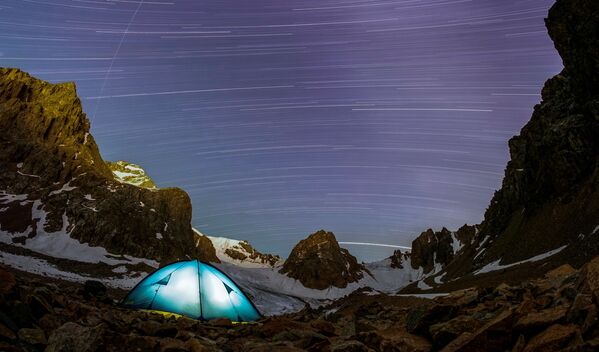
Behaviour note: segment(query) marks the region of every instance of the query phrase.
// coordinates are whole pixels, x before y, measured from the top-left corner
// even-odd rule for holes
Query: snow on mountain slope
[[[150,177],[146,174],[145,170],[138,165],[124,161],[118,161],[114,162],[106,162],[109,168],[112,172],[116,180],[122,183],[125,183],[144,188],[153,189],[157,189],[156,185]]]
[[[252,268],[259,268],[274,267],[282,264],[281,258],[276,255],[260,253],[251,246],[247,241],[231,239],[231,238],[207,236],[212,242],[216,250],[217,257],[223,262],[230,263],[243,267]]]

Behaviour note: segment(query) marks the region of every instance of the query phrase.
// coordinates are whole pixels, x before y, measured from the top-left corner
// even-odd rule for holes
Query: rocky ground
[[[123,309],[118,306],[119,292],[108,292],[102,284],[90,281],[83,285],[54,281],[13,272],[6,268],[0,268],[0,351],[292,351],[526,351],[595,351],[599,349],[599,326],[597,322],[599,297],[599,257],[578,270],[565,265],[551,271],[541,278],[511,286],[504,284],[490,288],[473,288],[459,291],[431,300],[409,296],[374,295],[369,291],[356,292],[328,306],[315,309],[307,308],[297,313],[265,318],[254,324],[238,325],[224,319],[206,322]]]

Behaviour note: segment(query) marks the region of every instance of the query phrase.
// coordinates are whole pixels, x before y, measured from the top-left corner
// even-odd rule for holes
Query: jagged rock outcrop
[[[217,257],[204,257],[195,245],[196,239],[191,229],[191,203],[187,193],[177,188],[152,190],[118,182],[107,164],[102,160],[97,146],[89,131],[89,122],[82,108],[73,83],[51,84],[37,79],[17,69],[1,68],[0,73],[0,169],[0,240],[6,244],[30,247],[36,242],[35,250],[59,250],[67,235],[91,246],[100,246],[117,255],[125,254],[136,257],[149,258],[162,262],[189,257],[218,261]]]
[[[407,264],[406,262],[410,260],[411,254],[410,252],[406,252],[404,253],[400,250],[394,250],[393,254],[389,257],[390,261],[390,267],[393,268],[399,269],[403,269]]]
[[[411,263],[413,268],[417,268],[422,267],[425,274],[430,272],[440,265],[445,265],[452,259],[454,254],[452,245],[453,241],[450,231],[444,228],[440,232],[434,232],[431,228],[424,232],[412,242],[412,251],[411,249],[412,258]]]
[[[434,271],[437,272],[452,261],[457,253],[465,246],[470,244],[475,235],[477,230],[477,226],[469,225],[463,225],[458,231],[452,232],[445,228],[436,232],[430,229],[420,234],[412,243],[412,247],[410,252],[411,266],[415,269],[422,268],[424,274],[429,274]]]
[[[568,263],[578,266],[599,252],[599,242],[595,237],[599,231],[599,25],[599,2],[591,0],[558,0],[549,13],[545,23],[564,64],[564,71],[547,81],[542,91],[542,102],[535,107],[532,118],[522,129],[520,134],[509,141],[511,159],[507,165],[501,189],[496,192],[472,241],[446,265],[447,278],[456,278],[472,272],[485,265],[499,260],[502,265],[521,261],[566,246],[559,254],[552,257],[553,264]],[[430,254],[423,256],[425,264],[430,266]],[[420,255],[416,255],[412,262],[419,262]]]
[[[350,283],[359,281],[363,277],[366,270],[346,249],[340,247],[333,233],[321,230],[301,241],[294,247],[284,264],[280,272],[300,281],[305,287],[317,289],[325,289],[333,286],[343,288]]]

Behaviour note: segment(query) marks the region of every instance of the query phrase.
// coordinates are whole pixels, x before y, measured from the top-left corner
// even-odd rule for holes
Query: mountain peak
[[[344,288],[350,283],[359,281],[364,275],[365,267],[359,264],[354,256],[353,256],[345,249],[340,247],[333,233],[321,230],[300,241],[294,248],[280,271],[285,274],[300,281],[305,287],[319,289],[325,289],[332,286]]]

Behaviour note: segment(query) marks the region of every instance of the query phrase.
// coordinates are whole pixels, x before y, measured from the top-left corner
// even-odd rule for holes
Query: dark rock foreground
[[[307,308],[297,313],[263,319],[255,324],[236,325],[227,320],[202,322],[184,318],[165,317],[154,313],[122,309],[116,304],[113,295],[98,282],[87,282],[84,286],[61,282],[49,283],[47,279],[18,274],[0,268],[0,351],[7,351],[303,351],[511,351],[524,352],[569,351],[597,351],[599,347],[599,324],[597,320],[599,303],[599,256],[578,271],[567,265],[551,271],[541,278],[513,286],[502,284],[496,287],[467,289],[431,300],[401,296],[371,295],[367,292],[356,292],[328,306],[317,309]]]

